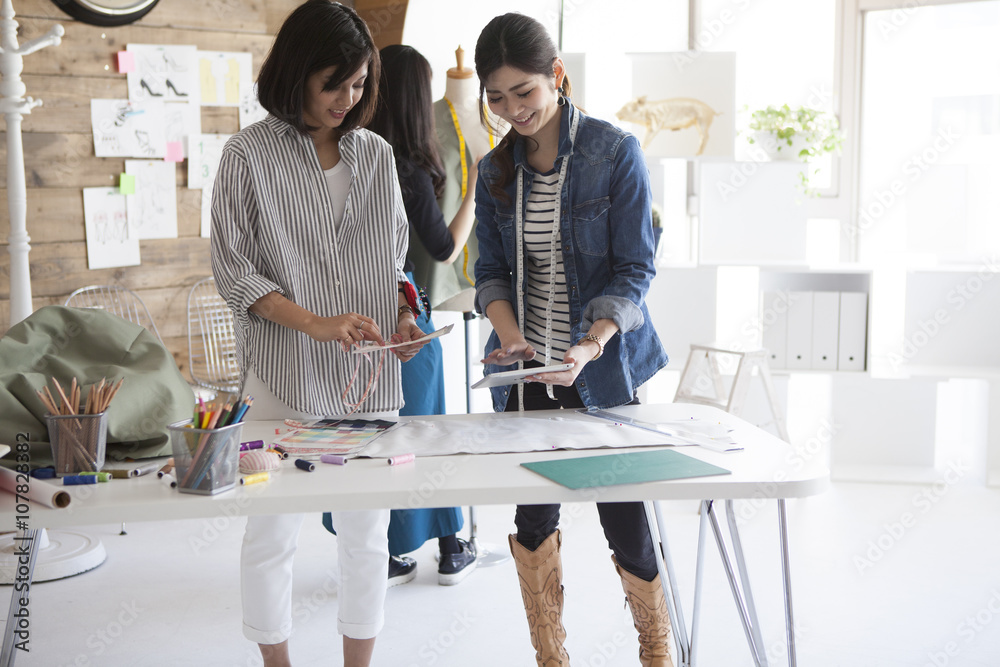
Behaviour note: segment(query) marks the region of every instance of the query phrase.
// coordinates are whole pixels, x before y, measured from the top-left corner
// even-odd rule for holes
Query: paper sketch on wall
[[[251,53],[211,51],[197,51],[200,91],[200,105],[205,106],[221,106],[236,107],[240,105],[242,93],[252,87],[252,57]]]
[[[155,161],[125,160],[125,173],[135,177],[135,193],[126,196],[129,232],[137,239],[178,238],[177,219],[176,164],[171,162]]]
[[[126,200],[126,196],[120,194],[118,188],[101,187],[97,188],[83,188],[86,237],[89,270],[114,267],[140,265],[139,240],[129,233]]]
[[[116,157],[161,158],[165,156],[166,144],[164,125],[164,104],[159,101],[136,102],[114,99],[91,99],[91,116],[96,157]]]
[[[678,53],[639,53],[627,54],[631,64],[631,93],[617,104],[616,120],[632,124],[627,128],[641,138],[646,158],[685,158],[733,160],[736,142],[735,123],[735,53],[682,52]]]
[[[231,135],[221,135],[203,134],[191,139],[191,151],[188,162],[188,188],[202,189],[201,219],[201,237],[210,237],[211,219],[211,208],[212,188],[223,148]]]
[[[191,136],[197,136],[201,134],[201,111],[199,106],[191,102],[169,102],[164,104],[165,126],[165,139],[167,143],[178,143],[182,145],[184,158],[190,155],[189,142]]]
[[[176,101],[189,100],[197,103],[199,98],[197,54],[196,46],[132,44],[128,44],[126,50],[134,54],[135,68],[127,74],[129,99],[135,101],[158,99],[162,101]]]
[[[702,155],[709,138],[711,125],[715,117],[720,114],[700,100],[689,98],[679,98],[651,101],[644,95],[629,102],[616,113],[617,119],[643,126],[646,130],[641,146],[645,150],[661,130],[678,131],[693,127],[697,132],[700,139],[695,155]]]
[[[239,112],[239,125],[241,130],[248,126],[265,118],[269,114],[259,103],[257,92],[257,83],[253,83],[248,92],[242,94]]]

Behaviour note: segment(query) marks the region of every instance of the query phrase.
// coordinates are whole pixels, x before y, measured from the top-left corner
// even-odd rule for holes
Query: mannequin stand
[[[105,562],[107,554],[101,541],[94,537],[76,532],[63,530],[50,532],[44,529],[36,529],[34,539],[39,540],[38,554],[31,577],[32,582],[48,581],[70,577],[93,569]],[[23,532],[5,534],[0,539],[0,584],[9,585],[14,583],[18,570],[18,554],[25,536]]]
[[[503,564],[510,560],[510,555],[497,549],[496,545],[489,543],[482,543],[477,536],[476,506],[469,506],[469,526],[470,534],[469,541],[476,550],[477,558],[477,567],[490,567]],[[471,322],[477,318],[475,312],[463,312],[465,340],[466,370],[467,381],[466,386],[467,414],[471,414],[472,410],[471,373],[472,348],[471,341]]]

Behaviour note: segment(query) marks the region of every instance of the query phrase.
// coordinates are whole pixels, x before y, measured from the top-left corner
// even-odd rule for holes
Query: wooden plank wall
[[[58,22],[66,29],[62,44],[25,57],[23,76],[28,95],[45,102],[22,121],[28,205],[28,232],[31,239],[30,265],[34,308],[61,303],[73,289],[92,284],[116,284],[137,291],[146,303],[166,343],[186,377],[187,373],[186,300],[191,285],[210,274],[209,240],[200,237],[200,190],[187,189],[186,161],[177,167],[179,239],[141,241],[141,266],[99,270],[87,269],[82,187],[116,186],[118,175],[124,171],[124,158],[95,158],[90,120],[91,98],[127,98],[126,76],[116,72],[115,55],[129,43],[192,44],[203,50],[251,51],[255,75],[282,21],[302,0],[163,0],[141,21],[124,27],[104,28],[82,24],[63,14],[52,0],[17,0],[14,4],[20,26],[19,43],[40,36]],[[9,327],[9,256],[7,245],[9,226],[5,182],[0,183],[0,335]],[[399,38],[406,5],[395,0],[368,2],[369,19],[380,40]],[[202,107],[202,132],[230,134],[239,130],[236,108]],[[0,137],[0,165],[6,164],[5,137]]]

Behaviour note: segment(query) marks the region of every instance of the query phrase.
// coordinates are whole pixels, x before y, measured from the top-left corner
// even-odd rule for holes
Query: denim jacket
[[[582,114],[569,102],[562,109],[556,169],[566,159],[570,160],[561,196],[560,228],[573,343],[582,339],[596,319],[613,319],[620,330],[605,345],[603,356],[586,364],[574,384],[586,407],[608,408],[631,402],[637,389],[669,361],[650,320],[644,301],[655,273],[649,173],[637,139],[608,123]],[[517,313],[515,280],[520,279],[525,290],[525,276],[516,276],[515,218],[516,180],[505,189],[511,203],[507,205],[491,196],[488,186],[500,176],[491,161],[492,152],[480,161],[475,213],[480,255],[475,267],[477,312],[485,313],[488,304],[499,299],[509,300]],[[514,162],[523,181],[524,207],[535,173],[528,164],[524,140],[519,138],[514,146]],[[513,387],[492,387],[494,409],[502,412]],[[575,142],[570,140],[570,114],[580,114]],[[493,331],[485,347],[486,355],[500,346],[498,335]],[[486,374],[515,368],[487,365]]]

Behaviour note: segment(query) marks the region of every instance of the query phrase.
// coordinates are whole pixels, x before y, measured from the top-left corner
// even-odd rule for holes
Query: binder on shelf
[[[841,371],[865,371],[865,365],[867,330],[867,312],[868,294],[863,292],[840,292],[840,301],[838,361],[837,369]]]
[[[789,304],[789,292],[763,292],[761,317],[762,329],[762,345],[768,352],[768,360],[771,370],[786,368],[787,319]]]
[[[813,293],[812,326],[812,343],[811,368],[815,370],[838,370],[838,349],[840,296],[839,292],[818,291]]]
[[[786,369],[801,370],[810,369],[812,364],[813,292],[794,291],[789,293],[789,300],[787,318]]]

